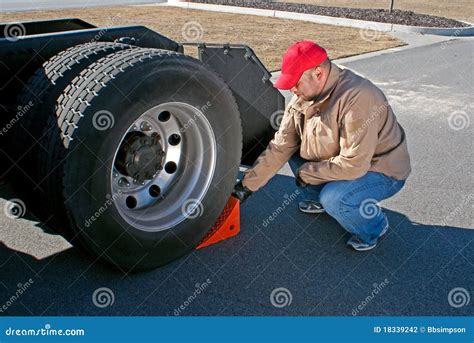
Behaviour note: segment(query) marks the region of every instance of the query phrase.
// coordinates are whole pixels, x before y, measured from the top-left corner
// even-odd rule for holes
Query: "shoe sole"
[[[324,213],[327,212],[323,209],[324,210],[304,210],[300,208],[299,209],[300,211],[304,213],[315,214]]]
[[[347,244],[351,247],[356,251],[368,251],[373,249],[376,247],[376,243],[374,246],[372,246],[364,248],[356,248],[353,246],[349,244]]]

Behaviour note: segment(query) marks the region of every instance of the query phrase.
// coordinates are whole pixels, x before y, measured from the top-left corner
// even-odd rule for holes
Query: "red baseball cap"
[[[296,85],[304,72],[307,70],[317,66],[327,59],[327,54],[324,48],[311,41],[301,41],[294,44],[288,48],[283,56],[281,70],[281,74],[274,84],[275,88],[286,90],[290,89]]]

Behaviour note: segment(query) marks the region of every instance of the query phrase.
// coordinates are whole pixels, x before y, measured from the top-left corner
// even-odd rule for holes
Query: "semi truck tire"
[[[84,69],[101,58],[114,52],[131,48],[130,45],[108,42],[93,42],[75,46],[61,52],[44,63],[35,73],[26,84],[18,98],[17,103],[24,113],[14,127],[15,144],[11,146],[11,155],[17,164],[11,179],[16,189],[28,203],[28,208],[43,219],[48,217],[48,213],[44,213],[45,206],[38,206],[38,193],[42,191],[42,183],[44,175],[39,174],[36,161],[40,151],[45,148],[39,142],[46,133],[48,118],[56,118],[57,100],[71,81]]]
[[[57,117],[49,123],[47,134],[42,141],[47,148],[40,156],[40,167],[47,178],[46,193],[61,226],[70,228],[71,241],[122,270],[146,270],[168,263],[194,248],[205,236],[222,211],[230,195],[240,163],[242,144],[242,131],[239,112],[231,92],[222,79],[196,59],[166,50],[137,48],[113,53],[92,64],[74,79],[59,98]]]

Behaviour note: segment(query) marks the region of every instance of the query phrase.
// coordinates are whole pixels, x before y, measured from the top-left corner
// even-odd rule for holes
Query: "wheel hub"
[[[139,182],[151,180],[158,171],[163,169],[164,152],[160,142],[160,138],[157,133],[153,133],[152,136],[148,136],[134,132],[130,136],[125,139],[121,146],[117,156],[116,166],[120,173],[131,177]]]

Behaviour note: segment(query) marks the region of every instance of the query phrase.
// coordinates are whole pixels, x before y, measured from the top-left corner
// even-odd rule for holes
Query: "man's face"
[[[327,75],[321,67],[316,67],[309,70],[305,71],[296,85],[290,89],[290,91],[305,101],[310,101],[315,99],[321,92]]]

